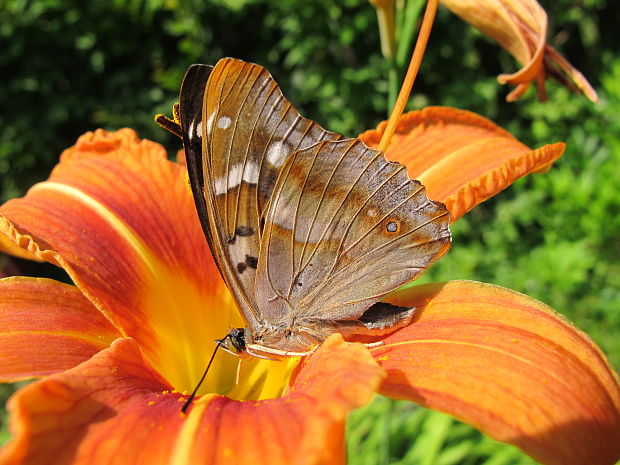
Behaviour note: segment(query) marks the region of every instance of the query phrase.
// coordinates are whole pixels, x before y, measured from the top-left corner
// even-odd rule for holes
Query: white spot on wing
[[[194,121],[192,120],[190,123],[188,134],[189,139],[192,140],[194,136],[194,132],[193,129],[194,125]]]
[[[281,142],[276,142],[271,144],[267,152],[267,161],[272,165],[277,168],[281,167],[285,160],[286,152],[286,146]]]
[[[230,127],[232,121],[230,117],[226,116],[222,116],[218,121],[218,127],[222,129],[226,129],[229,127]]]
[[[211,132],[213,128],[213,124],[215,115],[213,112],[209,117],[207,121],[207,131],[210,132]]]
[[[229,190],[238,186],[243,181],[250,184],[256,184],[258,180],[259,168],[256,162],[250,161],[245,164],[245,167],[243,163],[238,163],[232,166],[229,171],[227,177],[223,176],[215,180],[214,185],[216,195],[224,194]]]
[[[245,169],[243,173],[243,181],[252,184],[257,184],[258,180],[259,172],[259,168],[256,162],[249,162],[245,164]]]
[[[202,120],[200,120],[197,126],[196,130],[196,134],[202,137]]]

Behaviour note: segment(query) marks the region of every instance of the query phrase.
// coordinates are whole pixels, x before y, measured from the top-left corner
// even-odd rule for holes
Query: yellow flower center
[[[215,340],[224,337],[231,328],[242,327],[244,323],[229,292],[219,276],[212,276],[212,282],[198,284],[196,278],[186,276],[177,269],[173,270],[156,259],[149,257],[155,279],[147,293],[145,303],[149,317],[148,325],[153,329],[154,341],[140,341],[148,359],[164,378],[179,392],[191,393],[197,384],[216,346]],[[300,359],[294,358],[277,361],[262,360],[253,357],[241,359],[220,349],[216,356],[207,376],[197,394],[216,393],[240,400],[254,400],[278,397],[283,394],[291,374]]]

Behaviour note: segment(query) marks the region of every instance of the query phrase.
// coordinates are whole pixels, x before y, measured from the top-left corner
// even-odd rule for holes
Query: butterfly
[[[214,65],[191,65],[184,78],[173,119],[157,119],[160,124],[183,138],[191,188],[202,227],[220,272],[232,294],[247,326],[234,329],[226,336],[224,348],[234,353],[276,359],[286,356],[307,354],[335,331],[347,336],[387,334],[410,322],[416,308],[402,307],[379,301],[390,292],[415,279],[429,265],[447,252],[450,246],[449,214],[445,206],[428,198],[421,183],[409,179],[405,166],[387,160],[382,152],[367,147],[362,141],[327,131],[313,121],[302,117],[285,97],[268,71],[257,65],[226,57]]]

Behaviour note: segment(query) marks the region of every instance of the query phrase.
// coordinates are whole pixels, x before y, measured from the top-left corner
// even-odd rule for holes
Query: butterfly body
[[[229,350],[272,358],[309,352],[332,333],[355,334],[382,334],[408,323],[415,310],[379,302],[382,297],[418,276],[425,268],[450,248],[449,214],[443,205],[428,199],[421,183],[409,179],[404,166],[387,160],[382,152],[369,148],[357,139],[346,139],[300,116],[284,97],[270,74],[260,66],[232,59],[221,59],[216,66],[194,65],[187,72],[181,91],[179,115],[192,191],[201,223],[218,266],[246,322],[246,328],[231,331],[226,346]]]

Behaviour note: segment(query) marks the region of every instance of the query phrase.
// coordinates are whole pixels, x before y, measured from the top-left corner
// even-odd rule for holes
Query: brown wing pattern
[[[298,320],[349,320],[358,318],[367,308],[391,291],[414,279],[428,266],[447,251],[450,244],[449,215],[444,205],[429,200],[422,185],[409,179],[405,166],[385,160],[383,153],[369,148],[356,138],[338,141],[325,141],[294,153],[284,165],[276,184],[266,217],[256,280],[257,299],[261,315],[271,322],[276,322],[284,315],[291,315]]]
[[[217,263],[247,321],[252,326],[255,320],[254,284],[260,244],[261,220],[280,170],[292,153],[326,139],[340,139],[340,135],[326,131],[317,124],[302,117],[284,97],[273,78],[262,66],[228,58],[219,61],[210,73],[206,84],[202,109],[201,128],[203,143],[203,161],[204,197],[211,212],[210,227]]]

